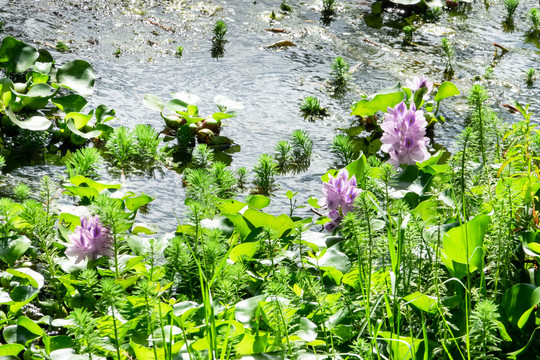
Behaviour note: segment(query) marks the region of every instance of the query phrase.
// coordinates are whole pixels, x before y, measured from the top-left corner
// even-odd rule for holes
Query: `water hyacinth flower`
[[[66,250],[65,254],[70,257],[77,257],[75,263],[79,263],[86,258],[93,260],[103,256],[113,256],[112,245],[113,240],[109,230],[102,225],[99,221],[99,217],[97,215],[89,218],[81,218],[81,225],[76,227],[74,233],[69,236],[71,243]]]
[[[329,174],[329,179],[327,183],[323,183],[323,195],[325,196],[326,206],[330,211],[327,216],[332,221],[325,223],[324,228],[331,233],[339,224],[344,217],[342,216],[353,210],[353,203],[356,196],[360,193],[360,189],[357,189],[357,182],[354,174],[349,180],[349,175],[347,169],[343,169],[337,174],[336,178]]]
[[[423,76],[421,77],[417,77],[413,79],[410,79],[406,80],[405,86],[411,90],[413,91],[417,91],[421,89],[423,87],[424,87],[428,90],[424,96],[428,95],[433,89],[433,82],[429,82],[427,78]]]
[[[429,140],[426,136],[425,138],[427,122],[421,110],[417,110],[413,102],[409,109],[403,101],[393,108],[389,108],[381,127],[384,132],[381,141],[382,143],[381,150],[389,154],[390,158],[389,162],[397,168],[400,164],[406,164],[410,165],[427,160],[430,156],[427,147]]]

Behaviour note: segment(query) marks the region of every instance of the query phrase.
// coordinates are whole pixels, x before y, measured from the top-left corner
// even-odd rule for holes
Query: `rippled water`
[[[314,154],[308,172],[279,176],[280,190],[275,192],[270,212],[287,212],[288,202],[284,195],[287,190],[300,191],[299,203],[311,196],[320,196],[320,175],[333,165],[333,158],[329,152],[332,138],[342,129],[352,126],[354,119],[349,116],[350,108],[362,92],[369,94],[408,78],[424,74],[436,82],[442,82],[444,66],[439,45],[441,37],[448,37],[456,49],[454,81],[465,95],[477,75],[482,75],[488,65],[494,68],[494,79],[482,80],[492,96],[492,106],[511,122],[515,118],[501,106],[514,100],[530,104],[534,112],[539,112],[538,85],[528,89],[525,84],[525,70],[538,64],[540,45],[525,36],[529,26],[526,14],[537,2],[530,0],[521,2],[515,15],[515,31],[505,33],[502,23],[506,14],[501,1],[493,2],[488,8],[480,1],[445,12],[437,22],[418,25],[413,38],[414,45],[404,44],[400,30],[404,23],[397,9],[387,9],[382,16],[382,26],[379,30],[367,26],[364,18],[370,14],[372,1],[338,1],[337,14],[328,26],[321,24],[320,1],[288,1],[295,9],[290,15],[282,15],[278,8],[281,1],[200,1],[178,0],[159,1],[41,0],[0,0],[0,20],[5,23],[1,36],[14,36],[37,47],[47,47],[59,63],[79,58],[89,61],[96,70],[96,83],[90,106],[105,104],[115,109],[118,117],[114,124],[132,126],[142,123],[161,129],[163,124],[158,114],[142,105],[141,97],[148,92],[167,100],[172,92],[190,92],[200,97],[200,113],[207,114],[215,111],[214,96],[223,94],[245,105],[237,117],[226,121],[227,127],[221,132],[240,146],[241,151],[232,154],[232,167],[252,167],[261,153],[272,152],[275,142],[288,138],[294,129],[306,129],[314,140]],[[158,223],[164,232],[175,229],[173,213],[183,217],[184,191],[180,175],[165,169],[153,177],[132,177],[119,179],[126,191],[143,192],[156,197],[146,221]],[[466,98],[460,97],[444,103],[441,110],[448,122],[435,128],[435,142],[450,149],[455,136],[463,127],[467,109]],[[331,62],[339,55],[356,67],[349,92],[335,97],[328,84]],[[299,112],[299,105],[305,96],[317,96],[332,115],[315,123],[304,121]],[[210,56],[213,23],[222,18],[229,27],[224,57],[216,59]],[[61,167],[21,167],[11,174],[13,181],[36,181],[36,175],[61,173]],[[291,40],[296,46],[277,50],[265,49],[269,45],[282,40]],[[69,45],[71,53],[57,53],[52,47],[60,40]],[[495,42],[511,50],[499,58],[495,58]],[[184,56],[179,60],[174,54],[178,45],[184,46]],[[277,21],[269,20],[272,9],[279,16]],[[285,29],[282,33],[269,32],[268,28]],[[301,214],[308,215],[308,209],[301,209]]]

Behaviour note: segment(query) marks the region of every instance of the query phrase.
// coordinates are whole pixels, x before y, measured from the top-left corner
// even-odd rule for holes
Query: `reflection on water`
[[[322,16],[319,1],[299,2],[289,14],[281,13],[276,1],[264,0],[260,1],[120,0],[111,1],[89,0],[0,0],[0,20],[4,22],[3,36],[12,35],[38,47],[47,47],[60,63],[78,58],[88,60],[96,70],[96,90],[88,105],[106,104],[116,110],[118,125],[150,124],[160,130],[164,124],[157,113],[143,106],[140,99],[148,92],[167,100],[172,92],[189,92],[199,96],[201,114],[214,109],[213,98],[222,93],[246,106],[235,119],[226,120],[222,135],[234,140],[241,152],[228,151],[220,156],[234,168],[252,168],[260,154],[273,152],[274,145],[297,129],[303,129],[310,133],[314,146],[308,172],[301,166],[278,177],[279,189],[269,210],[277,213],[288,206],[286,190],[299,191],[299,202],[305,202],[309,196],[320,196],[320,176],[336,162],[330,152],[333,136],[343,131],[356,134],[355,149],[369,152],[376,135],[363,131],[350,115],[350,106],[364,93],[369,94],[411,77],[424,74],[439,84],[444,80],[445,63],[440,43],[442,37],[448,37],[456,51],[453,80],[465,95],[478,75],[492,96],[492,105],[507,120],[515,119],[502,105],[517,100],[531,103],[532,112],[539,113],[540,105],[537,86],[526,88],[524,71],[539,64],[538,37],[531,34],[525,14],[538,3],[532,0],[522,1],[514,16],[513,30],[503,25],[505,12],[501,2],[494,3],[487,9],[480,3],[441,13],[439,21],[419,18],[415,24],[414,45],[403,44],[401,30],[409,13],[396,9],[372,9],[372,2],[342,0],[332,16]],[[120,178],[125,191],[145,192],[157,198],[144,220],[157,223],[165,231],[174,230],[174,213],[183,219],[184,192],[181,175],[166,168],[151,174],[134,174]],[[463,126],[468,103],[462,96],[442,104],[441,111],[448,123],[436,127],[434,136],[437,145],[451,147],[453,139]],[[342,56],[354,69],[350,86],[346,91],[335,94],[331,85],[330,66],[336,56]],[[298,108],[305,96],[316,96],[331,115],[312,122],[304,121]],[[223,19],[228,25],[226,51],[216,52],[212,43],[212,28],[218,19]],[[53,48],[58,41],[67,43],[72,52],[58,54]],[[278,49],[265,48],[280,41],[291,41],[295,46]],[[510,51],[497,58],[493,42],[503,46]],[[17,170],[29,177],[37,175],[32,166]],[[493,67],[493,78],[482,77],[487,67]],[[184,48],[182,58],[174,56],[179,45]],[[298,214],[308,216],[308,210],[301,209]],[[269,19],[272,11],[276,14],[276,20]],[[105,171],[103,177],[116,178]]]

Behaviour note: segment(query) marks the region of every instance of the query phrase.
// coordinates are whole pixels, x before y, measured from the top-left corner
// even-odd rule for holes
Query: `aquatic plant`
[[[331,148],[331,152],[336,156],[338,165],[342,166],[346,166],[354,160],[355,151],[354,150],[354,144],[352,140],[348,135],[344,134],[338,134],[333,138]]]
[[[62,41],[58,41],[55,47],[57,51],[62,52],[69,52],[70,50],[69,46],[63,42]]]
[[[532,86],[534,83],[535,78],[536,76],[536,72],[534,68],[529,68],[526,72],[526,83],[528,86]]]
[[[291,145],[288,141],[284,140],[282,140],[277,143],[276,144],[274,148],[275,154],[275,158],[279,165],[281,171],[286,170],[286,168],[288,164],[291,159],[292,153],[292,149]]]
[[[331,75],[333,78],[332,83],[338,88],[342,88],[346,87],[351,76],[349,72],[350,67],[349,63],[345,61],[342,57],[336,57],[333,62],[331,66]]]
[[[296,162],[308,161],[311,156],[313,148],[313,141],[307,131],[298,129],[291,132],[292,154]]]
[[[404,36],[404,40],[407,42],[411,43],[413,39],[414,28],[410,25],[407,25],[402,28],[402,29]]]
[[[471,356],[475,358],[490,359],[496,359],[500,357],[496,355],[501,350],[498,346],[502,341],[498,334],[500,328],[499,323],[498,306],[490,299],[481,299],[476,305],[474,309],[471,313],[471,327],[470,331],[471,335]]]
[[[113,255],[112,247],[113,239],[109,230],[103,226],[99,220],[97,215],[90,218],[81,218],[80,222],[81,222],[80,226],[77,226],[73,234],[69,236],[70,243],[65,252],[67,256],[76,258],[75,263],[78,263],[85,259],[91,260],[95,260],[103,256],[108,257]]]
[[[322,11],[323,15],[330,15],[334,13],[335,12],[334,7],[336,0],[322,0]]]
[[[239,167],[239,168],[235,170],[237,182],[237,186],[241,189],[244,189],[248,181],[248,172],[247,168],[243,167]]]
[[[225,22],[221,20],[220,20],[215,23],[213,30],[213,34],[214,34],[212,41],[221,44],[223,44],[228,41],[224,38],[228,30],[227,26]]]
[[[214,157],[214,151],[205,144],[198,144],[193,150],[191,163],[197,168],[205,169],[209,168],[213,161]]]
[[[325,116],[327,113],[326,109],[321,107],[319,99],[315,97],[309,96],[304,98],[304,99],[300,106],[300,110],[304,117],[304,119],[309,119],[313,121],[315,117],[321,116]]]
[[[402,164],[414,164],[425,160],[430,157],[427,147],[429,140],[425,135],[427,123],[421,110],[417,111],[415,105],[411,104],[409,109],[403,101],[391,109],[389,108],[381,128],[384,132],[381,141],[382,143],[381,150],[389,154],[391,159],[388,161],[396,167]]]
[[[182,46],[178,46],[176,49],[175,56],[178,57],[182,57],[184,49]]]
[[[519,0],[504,0],[504,2],[503,3],[507,11],[507,19],[511,19],[513,16],[519,4]]]
[[[435,22],[439,20],[443,12],[443,11],[440,6],[436,6],[427,9],[423,16],[424,20],[428,22]]]
[[[540,10],[537,8],[531,8],[528,13],[527,16],[531,23],[531,29],[534,34],[538,34],[540,27]]]
[[[452,64],[455,58],[455,51],[453,46],[449,41],[447,38],[442,38],[441,41],[441,48],[443,51],[445,55],[446,64],[445,73],[448,77],[452,77],[452,76],[454,72]]]
[[[81,175],[87,177],[96,178],[98,177],[97,168],[103,161],[102,157],[100,153],[96,148],[92,147],[87,147],[76,150],[74,153],[68,152],[64,158],[62,159],[67,169],[66,169],[70,177]]]
[[[286,0],[282,0],[282,2],[280,6],[280,9],[285,12],[292,12],[293,10],[292,6],[289,4],[288,4]]]
[[[261,154],[258,159],[258,163],[254,166],[253,171],[255,174],[254,184],[264,193],[269,193],[275,186],[275,177],[278,173],[278,165],[275,161],[274,156],[267,154]]]
[[[136,139],[134,133],[130,131],[130,129],[124,126],[116,127],[109,137],[105,146],[107,154],[111,156],[115,164],[119,167],[124,169],[130,165],[130,163],[138,154],[136,147]]]
[[[21,184],[17,184],[13,190],[14,191],[14,195],[18,202],[23,202],[29,198],[30,194],[30,188],[27,184],[23,183],[19,183]]]

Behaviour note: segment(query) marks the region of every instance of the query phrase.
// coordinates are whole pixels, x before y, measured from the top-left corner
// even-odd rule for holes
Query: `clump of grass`
[[[235,173],[236,175],[237,186],[241,189],[244,189],[248,181],[248,172],[247,168],[243,167],[239,167],[241,168],[236,169]]]
[[[337,158],[338,165],[342,166],[346,166],[354,160],[354,145],[352,141],[348,135],[343,134],[339,134],[334,137],[332,142],[331,151]]]
[[[124,169],[137,154],[136,145],[136,140],[134,135],[126,126],[121,126],[114,129],[109,138],[106,144],[106,153],[112,157],[117,166]]]
[[[291,152],[292,148],[290,143],[286,140],[282,140],[277,143],[274,148],[275,152],[275,157],[276,161],[280,164],[280,167],[285,167],[286,165],[289,161],[291,157]]]
[[[58,41],[55,47],[57,51],[62,52],[69,52],[70,50],[69,46],[63,42],[62,41]]]
[[[98,178],[97,167],[103,160],[101,155],[97,149],[92,147],[86,147],[77,150],[76,152],[67,155],[63,160],[68,172],[69,176],[72,177],[76,175],[80,175],[91,178]]]
[[[336,57],[333,62],[331,66],[331,74],[333,78],[333,82],[336,87],[341,88],[346,87],[350,79],[350,75],[349,70],[351,65],[341,57]]]
[[[267,154],[261,154],[258,159],[258,163],[254,166],[253,170],[255,174],[254,184],[264,193],[269,193],[275,186],[275,177],[278,173],[278,165],[275,160],[274,156]]]
[[[513,16],[519,4],[519,0],[504,0],[504,5],[507,11],[507,18],[505,19],[509,20],[512,19]]]
[[[314,120],[315,117],[322,116],[326,115],[326,110],[320,106],[320,102],[317,97],[307,96],[303,101],[300,106],[300,110],[306,120],[307,119]]]
[[[438,7],[430,8],[424,13],[424,20],[428,22],[435,22],[439,20],[442,14],[442,10],[441,8],[437,6]]]
[[[532,86],[534,83],[536,76],[536,72],[534,68],[531,68],[526,71],[526,82],[527,86]]]
[[[411,43],[413,39],[414,28],[412,26],[408,25],[407,25],[402,28],[402,29],[404,36],[404,40],[407,42]]]

